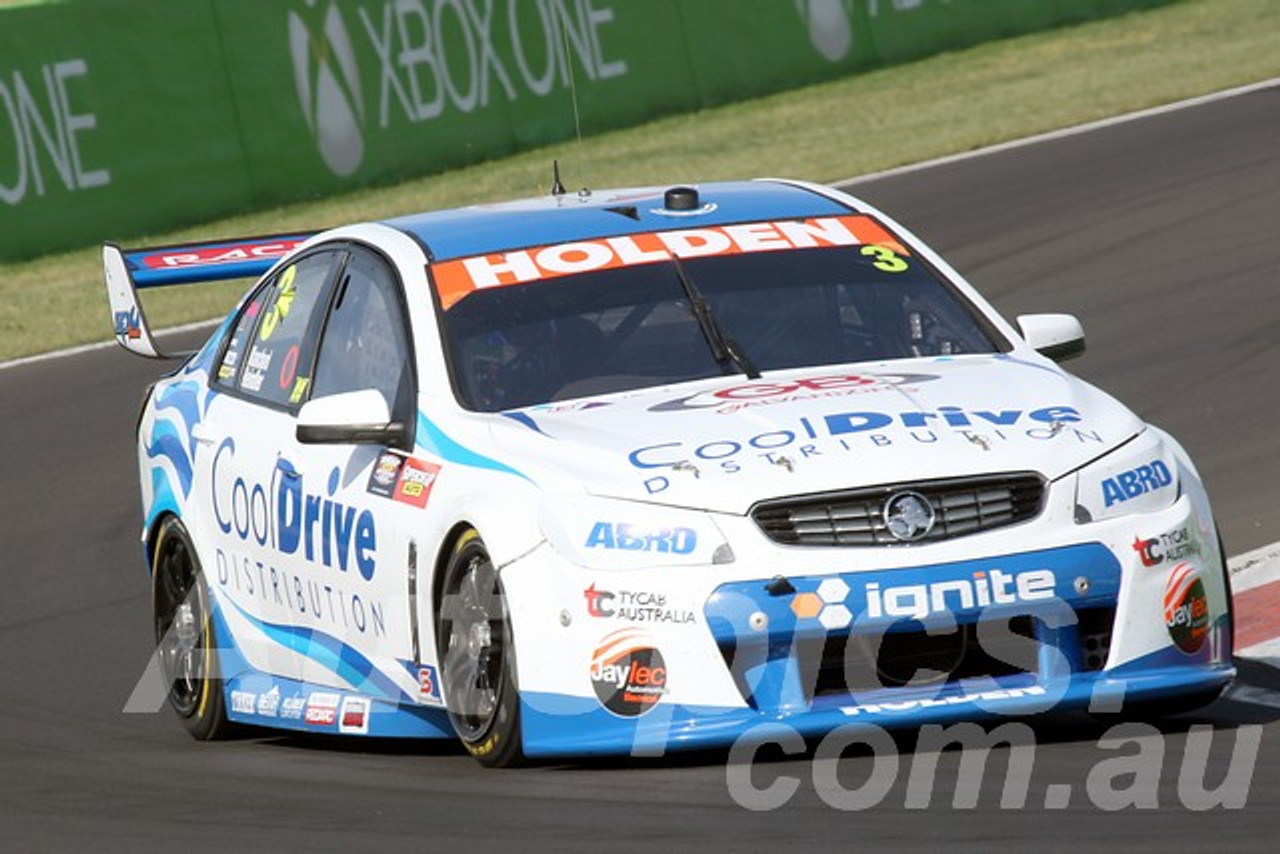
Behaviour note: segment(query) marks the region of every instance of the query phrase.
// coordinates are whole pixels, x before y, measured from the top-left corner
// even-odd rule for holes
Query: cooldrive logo
[[[42,65],[38,71],[0,68],[0,201],[11,206],[19,205],[32,196],[43,197],[54,184],[46,170],[51,164],[58,182],[70,192],[108,186],[112,175],[107,168],[92,168],[92,148],[98,122],[96,114],[86,110],[89,66],[83,58],[75,58]]]
[[[672,486],[672,477],[655,470],[690,471],[699,476],[712,472],[727,476],[760,471],[762,464],[775,466],[809,460],[821,464],[833,456],[891,447],[960,444],[988,450],[996,444],[1025,440],[1102,445],[1104,438],[1098,431],[1084,429],[1084,417],[1072,406],[1049,406],[1036,409],[969,409],[957,406],[938,406],[934,410],[888,411],[847,411],[777,420],[775,428],[761,432],[729,431],[696,441],[675,436],[631,450],[626,457],[631,466],[645,474],[644,487],[650,495],[663,492]]]
[[[301,554],[307,562],[346,571],[353,567],[367,581],[372,579],[376,568],[377,536],[373,513],[340,503],[335,497],[340,474],[336,467],[331,474],[326,495],[305,491],[302,475],[281,458],[270,484],[253,483],[231,473],[235,455],[235,442],[227,438],[219,448],[212,463],[214,521],[225,535],[233,532],[240,540],[271,548],[285,555]]]
[[[358,66],[352,42],[335,3],[331,2],[324,17],[322,34],[313,34],[299,14],[291,10],[288,21],[290,49],[298,98],[308,127],[314,137],[323,160],[334,174],[343,177],[353,174],[360,166],[365,154],[361,128],[365,117]]]
[[[254,477],[239,467],[234,439],[227,438],[220,445],[212,458],[212,515],[219,541],[213,556],[213,579],[238,604],[271,621],[287,620],[296,626],[317,626],[384,637],[387,632],[384,602],[370,597],[378,564],[378,537],[374,512],[343,501],[340,468],[333,468],[321,490],[283,458],[278,458],[267,477]]]
[[[627,75],[627,61],[610,56],[606,36],[616,13],[601,0],[374,0],[345,3],[346,16],[334,0],[321,7],[315,0],[308,0],[288,13],[288,36],[296,91],[303,116],[326,166],[339,178],[354,175],[364,163],[371,141],[367,132],[380,133],[405,124],[417,125],[440,119],[449,113],[470,114],[569,88],[571,79],[580,84]]]
[[[663,656],[646,634],[636,629],[628,628],[612,633],[603,639],[594,654],[590,667],[589,675],[599,702],[609,711],[621,717],[638,717],[653,709],[667,690],[667,672]]]

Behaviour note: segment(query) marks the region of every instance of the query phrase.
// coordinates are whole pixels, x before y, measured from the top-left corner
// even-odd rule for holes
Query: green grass
[[[604,134],[426,178],[204,224],[199,228],[154,236],[143,244],[319,227],[422,210],[545,193],[549,183],[551,159],[562,160],[567,185],[603,187],[761,176],[793,177],[828,182],[1265,79],[1280,76],[1280,4],[1274,0],[1186,0],[1150,11],[998,42],[756,100],[661,120],[641,127]],[[0,360],[110,338],[98,249],[91,248],[0,267]],[[181,288],[147,294],[146,308],[153,326],[165,326],[213,317],[223,313],[245,286],[239,282],[198,288]]]

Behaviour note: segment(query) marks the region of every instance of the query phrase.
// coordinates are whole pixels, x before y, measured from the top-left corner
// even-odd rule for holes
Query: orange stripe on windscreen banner
[[[676,254],[680,259],[786,250],[880,244],[906,256],[910,252],[877,221],[865,215],[855,215],[747,223],[634,234],[549,245],[445,261],[432,265],[434,282],[442,307],[446,311],[469,294],[480,289],[525,284],[570,275],[666,261]]]

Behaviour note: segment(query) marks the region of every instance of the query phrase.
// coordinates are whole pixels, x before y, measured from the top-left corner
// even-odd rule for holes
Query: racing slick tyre
[[[198,740],[215,740],[229,735],[234,727],[227,718],[222,681],[219,677],[217,647],[209,595],[197,557],[185,527],[177,517],[167,517],[158,529],[153,561],[153,609],[157,648],[165,681],[169,689],[168,700],[186,729]]]
[[[467,529],[454,545],[445,569],[437,626],[437,643],[441,664],[441,678],[451,723],[467,750],[485,767],[506,767],[523,763],[512,633],[501,580],[477,531]]]

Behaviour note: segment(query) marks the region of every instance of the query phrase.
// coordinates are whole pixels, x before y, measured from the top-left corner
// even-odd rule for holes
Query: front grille
[[[1000,620],[1001,625],[980,635],[979,623],[962,624],[945,634],[929,633],[918,623],[905,622],[892,631],[879,635],[831,634],[823,642],[820,659],[806,661],[802,654],[801,665],[806,677],[810,668],[817,667],[812,682],[812,696],[863,694],[886,688],[948,683],[977,678],[993,678],[1037,674],[1039,667],[1036,628],[1032,617],[1024,615]]]
[[[787,545],[826,546],[880,546],[905,544],[891,534],[885,520],[884,507],[886,500],[898,493],[911,490],[929,500],[936,520],[931,530],[915,542],[940,541],[1010,525],[1036,517],[1042,510],[1046,481],[1033,471],[975,477],[946,479],[921,483],[896,484],[772,500],[757,504],[750,513],[768,539]]]

